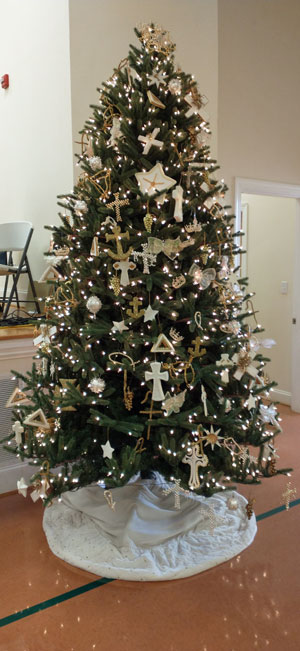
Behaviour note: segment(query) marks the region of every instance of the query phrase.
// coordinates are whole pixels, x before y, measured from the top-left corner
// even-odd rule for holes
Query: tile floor
[[[300,560],[299,545],[300,523],[300,503],[296,503],[289,511],[280,511],[259,521],[257,535],[252,545],[233,560],[193,577],[170,582],[144,583],[113,581],[86,591],[86,586],[98,579],[93,575],[68,565],[54,556],[48,548],[41,525],[43,506],[17,495],[9,495],[0,499],[1,532],[0,537],[1,595],[0,602],[0,651],[246,651],[255,650],[300,651]],[[300,434],[300,415],[292,413],[288,407],[281,406],[284,434],[278,440],[281,467],[294,466],[293,485],[299,488],[296,498],[300,497],[300,468],[297,438]],[[256,499],[255,510],[257,515],[267,512],[279,506],[288,478],[279,476],[272,480],[267,478],[260,487],[240,487],[240,491],[248,498],[250,494]],[[20,619],[13,621],[9,617],[27,608],[35,606]],[[39,603],[45,609],[39,610]]]

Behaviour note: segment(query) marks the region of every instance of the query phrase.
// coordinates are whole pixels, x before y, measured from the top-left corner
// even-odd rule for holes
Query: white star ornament
[[[171,187],[176,184],[177,181],[166,175],[161,164],[157,163],[152,169],[147,172],[143,172],[137,173],[135,175],[140,189],[143,194],[147,194],[150,196],[163,192]]]

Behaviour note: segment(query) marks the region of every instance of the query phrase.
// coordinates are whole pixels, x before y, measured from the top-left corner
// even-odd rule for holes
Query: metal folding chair
[[[0,252],[6,252],[8,256],[7,264],[0,264],[0,276],[6,276],[3,295],[0,299],[0,310],[2,313],[2,318],[6,319],[12,302],[15,296],[18,309],[20,308],[20,302],[17,287],[20,276],[25,273],[28,275],[30,285],[33,297],[33,300],[22,300],[22,303],[27,302],[35,303],[36,309],[40,315],[41,311],[34,284],[27,256],[27,253],[33,232],[32,223],[24,221],[15,222],[0,224]],[[13,261],[13,252],[22,251],[19,264],[15,265]],[[12,287],[8,296],[8,282],[10,275],[12,278]]]

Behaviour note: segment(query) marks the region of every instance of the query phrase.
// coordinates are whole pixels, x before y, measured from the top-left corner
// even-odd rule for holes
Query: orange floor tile
[[[282,511],[258,522],[258,532],[253,544],[233,560],[193,577],[176,581],[145,583],[114,581],[3,626],[0,632],[0,651],[244,651],[269,649],[273,651],[300,651],[300,560],[299,546],[300,528],[300,503],[286,511]],[[1,535],[1,579],[0,619],[94,581],[97,577],[68,565],[53,556],[48,547],[41,527],[42,507],[16,494],[0,499]],[[279,459],[278,466],[295,466],[292,478],[300,499],[300,470],[297,435],[300,430],[300,415],[292,413],[288,407],[281,407],[285,434],[278,438]],[[256,498],[256,513],[261,514],[280,505],[282,492],[288,480],[283,476],[264,480],[262,486],[251,488],[240,486],[240,491],[248,497],[250,491]]]

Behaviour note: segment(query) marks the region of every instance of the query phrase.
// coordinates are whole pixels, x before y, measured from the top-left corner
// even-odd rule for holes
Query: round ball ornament
[[[74,205],[75,214],[79,216],[86,213],[88,210],[88,206],[85,201],[81,200],[77,200]]]
[[[102,162],[101,158],[97,156],[93,156],[88,159],[89,164],[93,171],[95,171],[95,172],[101,169],[102,169]]]
[[[88,386],[92,392],[97,394],[103,392],[105,388],[105,381],[99,377],[94,377],[90,382]]]
[[[181,80],[177,78],[170,80],[169,84],[168,85],[169,91],[173,94],[180,94],[181,92]]]
[[[86,308],[87,306],[88,311],[95,315],[96,315],[99,310],[100,310],[102,306],[102,301],[95,295],[91,295],[93,296],[90,296],[86,303]]]
[[[232,496],[227,499],[227,505],[230,510],[236,510],[238,507],[238,502],[237,498],[236,498]]]

